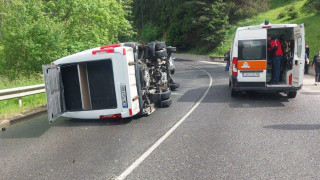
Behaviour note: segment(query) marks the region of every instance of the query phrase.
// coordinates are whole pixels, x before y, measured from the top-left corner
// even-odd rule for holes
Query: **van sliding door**
[[[293,71],[293,83],[292,81],[293,86],[298,87],[302,85],[303,83],[304,70],[305,60],[305,39],[304,24],[302,24],[295,27],[294,28],[294,32],[295,50],[294,54]]]

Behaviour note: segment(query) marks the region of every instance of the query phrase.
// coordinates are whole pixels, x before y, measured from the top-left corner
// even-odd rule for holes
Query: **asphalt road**
[[[207,71],[213,77],[213,83],[208,93],[200,104],[170,136],[166,139],[138,166],[128,175],[126,179],[320,179],[320,122],[319,114],[320,106],[320,87],[312,85],[312,76],[307,76],[304,86],[295,99],[288,99],[284,94],[274,93],[254,93],[242,94],[238,97],[231,99],[228,84],[228,76],[224,69],[224,64],[216,63],[185,61],[176,61],[176,72],[174,79],[182,86],[172,94],[173,102],[172,107],[156,110],[151,116],[118,121],[94,120],[81,120],[65,118],[60,118],[52,125],[48,124],[46,114],[42,114],[7,127],[5,132],[0,132],[0,179],[115,179],[148,149],[191,109],[207,90],[210,80],[208,75],[197,67]]]

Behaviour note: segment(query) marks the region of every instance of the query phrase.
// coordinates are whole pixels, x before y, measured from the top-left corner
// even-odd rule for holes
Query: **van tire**
[[[289,93],[287,95],[288,98],[295,98],[297,94],[297,91],[289,91]]]
[[[166,46],[165,42],[156,42],[155,45],[155,50],[158,51],[166,48]]]
[[[176,47],[174,47],[168,46],[167,49],[168,52],[176,52]]]
[[[155,52],[155,57],[158,58],[166,58],[167,56],[167,52],[164,48],[164,50],[160,50]]]
[[[160,93],[160,97],[161,101],[169,99],[171,96],[171,91],[169,90],[162,90],[162,93]]]
[[[180,84],[178,83],[174,83],[174,82],[170,84],[170,89],[173,90],[174,90],[180,87]]]
[[[170,97],[169,99],[161,101],[160,103],[160,107],[163,108],[168,107],[172,104],[172,100]]]
[[[231,89],[231,97],[236,97],[238,94],[238,92],[237,92],[233,89]]]
[[[171,91],[169,90],[162,90],[162,92],[160,93],[155,93],[149,94],[149,98],[154,102],[158,102],[169,99],[171,96]]]

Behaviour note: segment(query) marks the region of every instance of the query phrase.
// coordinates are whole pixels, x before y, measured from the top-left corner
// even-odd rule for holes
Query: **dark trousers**
[[[274,58],[273,56],[272,63],[272,78],[271,82],[274,83],[279,83],[280,73],[280,64],[282,57],[283,56],[275,56]]]
[[[225,69],[225,71],[229,71],[230,61],[227,61]]]
[[[320,71],[316,71],[315,80],[315,82],[320,82]]]

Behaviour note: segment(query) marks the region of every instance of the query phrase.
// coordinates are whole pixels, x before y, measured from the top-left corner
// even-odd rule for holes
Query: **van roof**
[[[268,28],[268,29],[273,28],[271,29],[276,28],[287,28],[299,26],[296,24],[270,24],[266,25],[264,24],[260,24],[262,25],[248,26],[242,27],[238,27],[237,30],[254,30]]]

